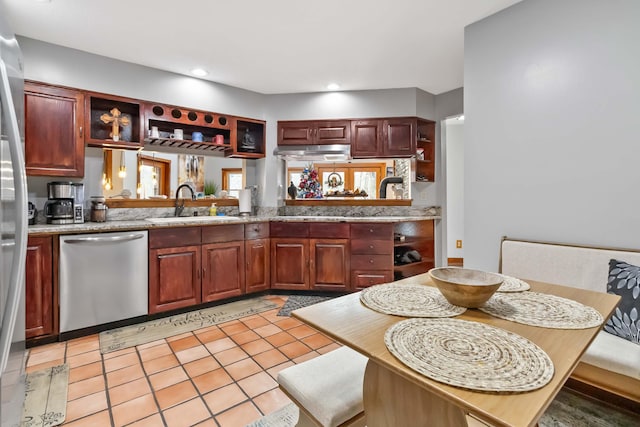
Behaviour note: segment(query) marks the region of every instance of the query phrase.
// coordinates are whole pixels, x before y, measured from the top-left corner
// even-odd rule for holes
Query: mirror
[[[246,181],[245,173],[243,167],[243,159],[227,158],[221,157],[158,152],[143,150],[138,151],[128,150],[111,150],[105,149],[105,174],[110,176],[110,189],[103,188],[103,193],[106,197],[121,196],[130,192],[130,199],[151,199],[174,198],[177,187],[185,181],[192,183],[199,197],[205,197],[205,189],[208,194],[215,189],[215,197],[221,197],[221,191],[226,190],[229,195],[234,195],[233,191],[243,188]]]

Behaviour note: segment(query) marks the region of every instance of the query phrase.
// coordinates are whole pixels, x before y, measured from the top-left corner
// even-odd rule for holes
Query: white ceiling
[[[343,90],[356,90],[415,87],[437,94],[463,86],[463,27],[520,1],[516,0],[246,0],[54,0],[47,2],[32,0],[1,0],[14,32],[23,36],[164,70],[185,74],[195,67],[201,67],[209,71],[205,79],[266,94],[325,91],[328,83],[337,81]]]

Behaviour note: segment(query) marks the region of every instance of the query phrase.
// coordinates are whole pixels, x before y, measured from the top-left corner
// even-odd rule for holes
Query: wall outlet
[[[462,240],[456,240],[456,248],[462,248]]]

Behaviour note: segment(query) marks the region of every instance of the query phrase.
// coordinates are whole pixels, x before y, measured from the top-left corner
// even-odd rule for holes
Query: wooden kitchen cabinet
[[[349,253],[349,226],[345,223],[317,223],[271,222],[271,270],[272,274],[271,287],[275,289],[286,289],[347,291],[349,287],[350,258]]]
[[[206,302],[242,295],[245,291],[244,224],[230,224],[201,227],[180,227],[149,231],[149,314],[187,307]]]
[[[358,291],[370,286],[393,281],[393,225],[386,223],[355,223],[350,225],[351,239],[351,290]]]
[[[416,148],[416,167],[415,169],[417,182],[433,182],[435,179],[435,122],[427,120],[419,119],[417,121]]]
[[[372,119],[362,120],[355,120],[351,121],[351,150],[353,158],[367,158],[410,157],[415,155],[416,141],[416,118],[407,117],[407,118]]]
[[[201,289],[200,266],[201,248],[199,244],[192,246],[187,246],[153,249],[149,250],[149,315],[170,310],[192,306],[201,302]]]
[[[278,145],[306,145],[321,144],[325,145],[338,144],[350,144],[351,128],[349,120],[340,120],[336,121],[278,121]]]
[[[83,132],[84,98],[82,92],[73,89],[42,84],[35,82],[25,81],[25,163],[27,176],[40,176],[84,177],[84,145]]]
[[[202,246],[202,302],[207,302],[242,295],[245,288],[244,241],[236,241],[232,242],[208,244]]]
[[[245,293],[251,293],[266,290],[270,288],[270,258],[271,251],[269,235],[269,222],[245,224],[245,260],[246,264],[245,277]]]
[[[43,236],[41,237],[29,237],[27,246],[25,289],[26,297],[25,302],[26,316],[25,335],[27,339],[54,334],[54,307],[53,300],[54,296],[53,287],[53,236]]]

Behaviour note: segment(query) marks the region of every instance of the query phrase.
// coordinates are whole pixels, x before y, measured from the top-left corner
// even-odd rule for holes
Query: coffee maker
[[[45,204],[44,209],[44,214],[48,224],[63,224],[84,223],[84,188],[82,183],[62,182],[50,182],[47,184],[48,192],[48,200]]]

